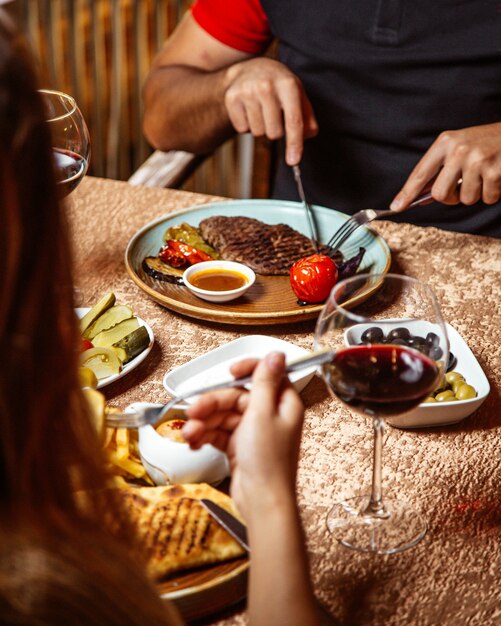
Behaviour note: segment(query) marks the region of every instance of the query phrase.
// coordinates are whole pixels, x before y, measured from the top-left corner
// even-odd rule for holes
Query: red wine
[[[384,417],[403,413],[418,405],[434,388],[438,377],[439,371],[436,363],[424,354],[400,345],[386,344],[388,345],[360,345],[341,350],[336,353],[332,363],[324,367],[326,381],[337,397],[349,406],[366,415]]]
[[[71,151],[57,148],[53,148],[54,162],[55,164],[57,180],[61,195],[65,196],[75,189],[85,174],[87,162],[85,158]]]

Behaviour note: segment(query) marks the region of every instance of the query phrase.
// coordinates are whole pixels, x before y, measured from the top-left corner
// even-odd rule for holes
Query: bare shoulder
[[[170,36],[165,42],[154,62],[154,69],[171,65],[188,65],[201,69],[213,71],[244,60],[252,56],[230,47],[214,38],[200,26],[188,11]]]

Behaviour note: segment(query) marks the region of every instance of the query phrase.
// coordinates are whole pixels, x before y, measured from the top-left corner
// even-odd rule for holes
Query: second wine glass
[[[344,546],[360,551],[382,553],[394,553],[410,548],[422,539],[426,532],[426,523],[422,516],[398,499],[383,499],[382,482],[382,463],[383,435],[386,417],[402,414],[414,408],[433,391],[445,373],[448,360],[449,345],[446,328],[436,297],[430,287],[413,278],[394,274],[378,275],[360,274],[339,283],[333,289],[318,319],[315,334],[315,349],[330,349],[335,353],[332,362],[322,367],[322,375],[329,389],[334,396],[357,413],[370,418],[373,422],[374,438],[372,485],[370,495],[352,497],[335,504],[328,514],[327,527]],[[347,300],[353,301],[371,285],[376,292],[356,312],[342,306]]]
[[[61,197],[66,196],[78,186],[87,171],[90,158],[90,141],[88,129],[84,118],[74,99],[69,95],[59,91],[44,89],[39,90],[42,97],[46,113],[46,120],[50,128],[53,152],[55,170]]]

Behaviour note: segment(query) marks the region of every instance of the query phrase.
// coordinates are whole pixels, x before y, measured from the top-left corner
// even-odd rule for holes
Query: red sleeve
[[[267,18],[261,6],[260,0],[196,0],[192,8],[192,14],[197,23],[210,35],[225,45],[249,54],[260,54],[266,49],[272,39]]]

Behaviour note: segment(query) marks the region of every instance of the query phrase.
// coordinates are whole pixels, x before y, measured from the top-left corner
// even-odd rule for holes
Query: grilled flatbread
[[[159,487],[149,487],[125,489],[121,490],[125,508],[136,523],[141,543],[147,554],[147,572],[152,579],[157,580],[177,571],[221,562],[244,555],[244,550],[209,514],[197,500],[204,498],[210,499],[238,517],[237,512],[230,497],[204,483]]]

